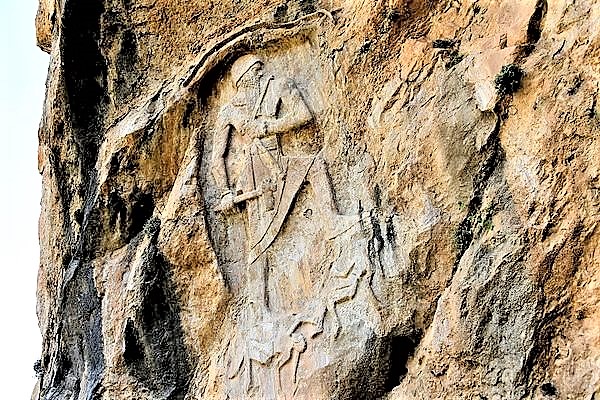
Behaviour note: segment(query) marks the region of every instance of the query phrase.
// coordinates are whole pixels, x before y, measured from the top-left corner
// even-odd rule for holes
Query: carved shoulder
[[[304,109],[307,107],[305,99],[298,88],[296,82],[289,78],[281,78],[273,81],[273,93],[277,93],[278,99],[282,101],[283,104],[291,108],[295,112],[300,112],[301,114],[305,114]],[[305,120],[305,117],[301,118]]]
[[[299,94],[299,92],[296,83],[293,79],[289,78],[281,78],[273,80],[273,87],[276,93],[277,93],[282,97],[288,96],[290,95]]]
[[[268,133],[279,134],[287,132],[293,129],[298,128],[307,123],[313,118],[308,106],[293,80],[285,79],[274,79],[271,83],[270,95],[266,96],[264,106],[267,111],[266,115],[275,116],[275,120],[269,122],[267,129]]]
[[[233,120],[233,112],[232,108],[234,108],[229,104],[222,106],[218,113],[215,125],[215,129],[219,130],[223,130],[227,125],[231,125]]]

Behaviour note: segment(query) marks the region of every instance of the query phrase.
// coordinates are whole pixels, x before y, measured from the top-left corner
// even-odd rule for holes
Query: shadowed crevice
[[[180,317],[181,309],[172,278],[172,267],[157,250],[152,243],[145,251],[143,258],[143,280],[141,284],[141,304],[134,320],[127,320],[124,332],[124,357],[129,373],[156,395],[165,396],[166,399],[182,399],[186,392],[191,374],[191,366],[188,356],[188,351],[184,342],[184,334]],[[155,231],[152,236],[157,236]]]

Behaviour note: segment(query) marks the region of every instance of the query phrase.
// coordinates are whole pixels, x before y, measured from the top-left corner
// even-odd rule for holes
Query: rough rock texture
[[[45,107],[39,133],[39,170],[43,177],[38,315],[44,342],[33,399],[599,399],[600,391],[600,3],[593,0],[398,0],[376,1],[342,0],[227,0],[41,0],[36,22],[39,46],[51,54]]]

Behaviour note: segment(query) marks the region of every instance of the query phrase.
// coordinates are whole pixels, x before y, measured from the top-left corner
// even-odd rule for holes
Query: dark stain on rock
[[[73,268],[73,277],[65,283],[64,295],[59,306],[62,317],[58,332],[58,352],[54,357],[55,361],[54,374],[45,382],[49,386],[43,385],[42,394],[45,396],[50,388],[60,389],[54,392],[60,394],[62,390],[78,394],[79,398],[92,399],[101,381],[105,366],[103,351],[101,305],[94,281],[93,270],[90,264],[79,262],[79,268]],[[87,375],[86,385],[81,387],[80,378]],[[43,397],[53,399],[58,397]]]
[[[128,29],[120,33],[120,45],[116,60],[116,68],[120,75],[117,77],[115,94],[119,102],[120,102],[126,99],[135,91],[137,80],[137,65],[139,62],[137,39],[134,33]]]
[[[389,215],[386,219],[386,238],[387,242],[393,245],[395,245],[396,234],[393,222],[393,215]]]
[[[284,22],[286,18],[288,10],[288,6],[287,3],[282,3],[275,7],[275,10],[273,16],[275,22]]]
[[[500,168],[505,158],[504,151],[500,144],[498,133],[500,126],[500,120],[498,120],[493,132],[485,146],[481,150],[482,156],[478,169],[473,179],[474,187],[473,195],[467,206],[467,215],[459,224],[455,233],[455,243],[457,252],[457,256],[454,267],[455,272],[462,257],[472,242],[477,222],[483,220],[479,214],[481,213],[482,199],[485,188],[488,186],[490,178],[496,169]]]
[[[128,319],[125,326],[124,335],[124,348],[123,357],[126,364],[131,366],[134,368],[143,368],[144,356],[143,348],[140,339],[139,334],[132,320]]]
[[[146,222],[152,215],[154,211],[154,199],[150,193],[139,192],[135,192],[130,200],[131,208],[131,212],[129,218],[129,225],[126,231],[127,239],[129,239],[141,232]]]
[[[448,53],[447,60],[445,64],[446,69],[450,69],[458,64],[464,59],[464,55],[460,54],[457,50],[453,50]]]
[[[543,395],[546,396],[554,396],[557,394],[557,390],[554,385],[550,382],[549,382],[542,384],[540,388]]]
[[[61,207],[59,218],[63,220],[62,233],[65,237],[58,251],[65,273],[56,290],[55,319],[44,333],[44,374],[40,381],[40,398],[57,399],[70,391],[77,398],[93,399],[104,371],[102,332],[101,303],[93,277],[93,269],[87,261],[93,256],[93,249],[98,238],[94,223],[94,216],[90,213],[97,172],[95,168],[99,145],[103,137],[104,117],[108,102],[106,76],[107,67],[99,45],[101,33],[100,23],[104,10],[104,2],[91,0],[84,2],[66,1],[60,22],[63,31],[58,44],[61,52],[64,101],[58,108],[63,113],[62,120],[55,125],[54,137],[43,138],[50,149],[49,162],[54,181],[58,184]],[[72,219],[81,226],[80,236],[74,228]],[[73,211],[75,200],[84,204]],[[85,385],[81,385],[81,378],[86,375]]]
[[[105,230],[116,231],[120,233],[120,240],[124,243],[128,242],[142,231],[146,222],[150,219],[153,214],[155,205],[152,194],[147,192],[135,191],[130,195],[125,198],[117,191],[113,190],[109,195],[105,206],[109,216],[108,221],[108,225],[103,228]]]
[[[119,171],[124,158],[124,155],[126,150],[125,149],[121,149],[115,153],[111,158],[109,171],[108,176],[112,176],[116,175]]]
[[[306,14],[311,13],[316,11],[316,0],[297,0],[299,9],[302,14]]]
[[[413,354],[419,342],[420,335],[399,335],[392,334],[382,337],[372,337],[367,341],[363,355],[350,372],[344,379],[344,387],[339,387],[338,399],[351,400],[372,400],[381,398],[400,383],[408,371],[406,366],[408,361]]]
[[[78,147],[78,154],[81,161],[81,172],[88,182],[95,171],[95,164],[98,154],[99,144],[102,138],[103,117],[105,109],[108,103],[107,88],[107,65],[99,47],[101,15],[104,11],[104,3],[100,1],[93,1],[79,2],[66,2],[63,18],[62,51],[64,66],[65,87],[68,100],[70,121],[75,141]]]
[[[142,303],[135,322],[129,320],[124,333],[125,344],[129,343],[129,350],[125,349],[128,361],[127,366],[130,374],[141,382],[150,390],[157,393],[170,392],[169,399],[182,399],[187,390],[187,386],[191,372],[191,366],[188,359],[180,317],[180,307],[173,282],[171,266],[152,244],[146,250],[143,256],[143,266]]]
[[[124,200],[117,191],[114,191],[109,194],[108,199],[107,207],[110,212],[110,217],[109,222],[111,227],[119,224],[118,228],[125,231],[125,225],[127,222],[127,208]]]
[[[381,208],[382,202],[382,194],[380,186],[377,184],[375,184],[374,189],[374,197],[375,203],[377,208]]]
[[[514,64],[507,64],[509,65],[504,65],[498,75],[496,76],[494,81],[496,90],[499,95],[502,96],[510,95],[516,92],[521,86],[521,82],[524,76],[524,72],[518,65]]]
[[[528,43],[534,44],[538,42],[541,37],[542,27],[541,27],[548,8],[547,0],[538,0],[536,4],[534,12],[531,17],[528,24],[527,31],[527,39]]]
[[[191,100],[186,105],[184,113],[182,117],[182,124],[183,128],[188,128],[190,125],[190,120],[196,107],[196,105],[195,101]]]
[[[37,359],[39,360],[36,360],[33,366],[33,369],[37,378],[41,378],[43,376],[44,372],[44,368],[42,364],[41,359]]]
[[[441,38],[443,39],[436,39],[432,41],[432,48],[437,49],[447,49],[452,48],[456,45],[456,40],[452,39],[447,39]]]
[[[567,91],[568,96],[572,96],[576,94],[582,86],[583,80],[580,75],[576,75],[573,79],[573,80],[570,86]]]

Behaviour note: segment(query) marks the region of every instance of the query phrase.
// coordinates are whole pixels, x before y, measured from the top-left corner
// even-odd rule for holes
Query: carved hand
[[[252,138],[261,138],[267,135],[267,122],[261,118],[257,119],[252,119],[248,121],[244,124],[242,129],[244,134],[248,134]]]
[[[216,212],[217,211],[221,212],[227,215],[229,215],[233,213],[235,209],[234,197],[233,193],[229,192],[223,196],[219,204],[216,208]]]

